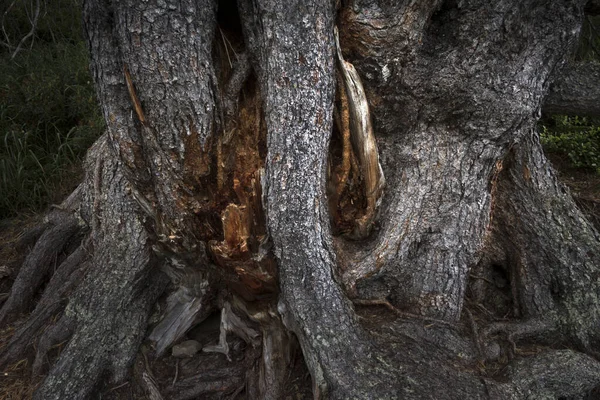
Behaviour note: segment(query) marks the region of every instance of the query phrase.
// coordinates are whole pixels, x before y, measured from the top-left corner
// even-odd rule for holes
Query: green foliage
[[[553,116],[551,120],[542,125],[541,136],[542,142],[546,151],[567,155],[574,167],[593,169],[600,174],[600,124],[596,121],[592,119],[579,117],[557,116]]]
[[[7,46],[0,54],[0,219],[25,211],[38,211],[52,201],[56,201],[57,192],[66,186],[72,186],[72,173],[87,149],[105,128],[97,103],[89,71],[87,51],[81,37],[80,11],[74,1],[58,0],[46,11],[35,32],[35,40],[30,43],[11,60],[13,52]],[[13,18],[6,27],[11,43],[18,43],[17,38],[31,28],[28,19],[19,13],[25,13],[19,6],[26,2],[17,2],[10,11]]]

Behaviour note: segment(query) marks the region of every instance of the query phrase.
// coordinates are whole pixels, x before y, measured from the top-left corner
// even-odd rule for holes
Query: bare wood
[[[183,302],[174,299],[181,296],[176,292],[171,295],[170,307],[165,311],[165,315],[159,324],[153,330],[149,336],[149,339],[155,342],[157,356],[161,356],[165,350],[185,334],[188,329],[195,323],[202,321],[212,312],[212,308],[207,301],[207,295],[201,298],[195,297]],[[180,287],[179,292],[185,290]]]
[[[148,372],[144,371],[142,374],[142,379],[145,385],[145,388],[148,394],[150,400],[162,400],[164,399],[160,392],[156,383],[152,377],[150,376]]]
[[[340,129],[342,133],[342,163],[336,192],[339,198],[346,185],[349,177],[351,164],[350,160],[352,155],[349,107],[348,98],[343,80],[338,72],[337,77],[339,94],[340,96],[340,108],[339,112],[340,116]]]
[[[376,210],[385,185],[385,180],[382,168],[380,164],[378,150],[372,126],[370,113],[365,91],[358,73],[352,64],[344,60],[339,42],[339,37],[336,26],[335,35],[338,64],[343,80],[348,100],[348,106],[350,114],[350,135],[354,150],[359,162],[364,185],[365,194],[367,201],[367,208],[364,216],[359,220],[355,235],[362,238],[368,234],[376,215]]]
[[[125,63],[123,69],[128,91],[133,105],[138,118],[142,125],[146,126],[146,119],[139,99],[132,81],[128,66]]]

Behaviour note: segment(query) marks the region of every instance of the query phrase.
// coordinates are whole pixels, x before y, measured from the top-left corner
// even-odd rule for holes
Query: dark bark
[[[73,252],[69,256],[60,266],[52,276],[34,310],[28,318],[26,323],[20,327],[18,331],[14,334],[7,346],[6,351],[0,356],[0,365],[6,366],[17,361],[24,356],[30,345],[31,339],[41,327],[45,325],[51,317],[55,315],[64,308],[69,293],[81,280],[88,264],[86,263],[87,249],[82,245]]]
[[[51,226],[47,227],[21,268],[18,276],[11,289],[11,293],[0,311],[0,323],[4,324],[17,314],[26,311],[38,289],[43,285],[51,269],[59,266],[64,258],[63,251],[68,251],[68,246],[78,242],[76,237],[80,230],[76,219],[66,213],[62,213],[63,221],[55,221]]]
[[[62,261],[30,319],[20,328],[0,360],[5,364],[21,358],[52,316],[56,322],[40,333],[34,371],[43,372],[50,347],[69,340],[36,394],[38,399],[87,398],[106,381],[118,383],[126,378],[133,364],[134,386],[153,398],[285,398],[293,378],[296,338],[311,376],[313,397],[339,399],[582,398],[600,383],[598,352],[600,238],[556,179],[542,151],[534,128],[543,108],[595,113],[594,90],[560,70],[577,37],[585,1],[407,1],[391,3],[367,0],[334,6],[333,2],[257,0],[222,1],[85,1],[84,14],[93,71],[108,131],[87,156],[85,181],[62,211],[73,222],[45,229],[23,267],[0,316],[22,312],[42,283],[55,242],[64,248]],[[211,311],[220,309],[220,326],[190,348],[204,350],[179,363],[166,350],[198,323],[209,324]],[[361,79],[371,114],[359,109]],[[81,230],[88,236],[78,248],[68,243]],[[343,59],[336,56],[335,27],[339,30]],[[15,290],[32,282],[30,293],[21,299]],[[352,62],[359,74],[352,78],[336,69],[350,68]],[[355,139],[375,133],[377,146]],[[556,350],[557,343],[577,350]],[[384,176],[386,185],[377,213]],[[57,290],[60,279],[70,283]]]
[[[52,367],[48,377],[36,393],[37,399],[85,398],[90,395],[102,377],[109,376],[111,380],[118,382],[125,378],[145,333],[149,313],[158,296],[164,289],[166,278],[158,269],[152,267],[152,253],[149,240],[143,225],[143,213],[133,199],[124,197],[126,180],[121,167],[104,136],[90,151],[88,165],[97,166],[97,160],[101,160],[103,173],[99,178],[92,173],[86,179],[86,205],[93,207],[98,206],[93,212],[95,227],[92,237],[93,255],[88,272],[70,299],[62,317],[49,331],[51,343],[66,337],[64,333],[72,333],[71,339],[63,351],[60,358]],[[110,201],[97,202],[94,196],[102,196]]]
[[[503,170],[498,177],[493,215],[492,242],[503,251],[495,254],[493,262],[499,265],[510,265],[509,275],[514,283],[514,308],[522,320],[517,323],[495,325],[488,330],[504,330],[515,340],[534,337],[573,343],[582,350],[594,354],[598,339],[599,303],[598,272],[600,248],[600,235],[577,208],[566,188],[558,182],[549,163],[543,155],[538,136],[531,134],[515,147],[503,163]]]
[[[573,4],[556,2],[551,5],[494,3],[493,12],[485,7],[430,4],[420,2],[418,7],[409,5],[382,7],[380,14],[373,16],[368,8],[350,7],[344,15],[346,33],[342,36],[354,56],[355,64],[371,89],[369,95],[382,105],[374,108],[375,127],[380,136],[384,169],[388,183],[387,199],[382,208],[382,227],[368,247],[358,251],[345,272],[344,281],[359,297],[387,298],[397,306],[414,313],[455,320],[460,317],[469,267],[475,263],[488,225],[491,200],[489,186],[498,160],[535,124],[550,76],[562,62],[565,53],[573,44],[581,15],[573,15]],[[399,28],[398,21],[415,11],[431,17],[425,30],[415,27],[407,32]],[[487,45],[480,43],[478,32],[485,32]],[[376,20],[378,30],[366,28]],[[556,36],[556,28],[566,34]]]
[[[551,86],[550,90],[544,101],[543,112],[550,114],[565,114],[585,116],[600,116],[600,64],[592,62],[587,63],[581,63],[567,66],[558,76]]]
[[[600,15],[600,1],[596,0],[590,0],[586,3],[585,8],[585,12],[590,15]]]

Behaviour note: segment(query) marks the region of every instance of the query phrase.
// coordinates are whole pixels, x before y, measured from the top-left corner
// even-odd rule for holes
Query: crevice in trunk
[[[352,145],[352,86],[340,74],[336,101],[335,11],[332,3],[266,0],[246,1],[133,1],[110,3],[87,0],[84,7],[94,73],[109,132],[91,149],[86,164],[87,174],[74,206],[61,210],[87,229],[85,241],[65,259],[48,284],[38,306],[14,338],[16,353],[3,352],[1,360],[17,360],[44,325],[53,322],[40,337],[34,372],[42,373],[50,360],[50,372],[35,396],[39,399],[86,398],[98,387],[103,393],[119,392],[133,364],[130,391],[136,395],[176,399],[237,397],[279,399],[311,387],[314,398],[456,398],[526,398],[530,396],[581,396],[599,383],[599,361],[572,350],[522,347],[532,337],[558,338],[592,354],[598,340],[598,235],[584,220],[548,170],[535,135],[530,135],[550,75],[576,31],[575,11],[561,2],[512,4],[503,2],[466,8],[449,1],[439,13],[441,1],[378,2],[366,0],[343,6],[339,21],[344,54],[360,75],[378,139],[365,134],[369,146]],[[374,218],[382,179],[380,162],[388,185],[377,223]],[[47,255],[43,233],[32,255]],[[72,286],[50,293],[64,276]],[[66,341],[55,363],[54,344]],[[521,29],[524,17],[530,24],[527,36]]]
[[[337,28],[335,28],[336,57],[336,98],[334,114],[335,126],[341,141],[341,157],[334,157],[335,153],[331,153],[331,149],[337,150],[334,141],[330,144],[330,157],[328,169],[328,192],[331,215],[335,228],[349,238],[355,240],[364,239],[369,235],[373,227],[385,185],[385,180],[379,159],[379,154],[372,125],[369,106],[361,79],[353,65],[344,60],[340,46]],[[342,158],[338,165],[333,164],[336,159]],[[353,182],[349,180],[351,170]]]
[[[534,131],[512,149],[506,159],[498,180],[497,196],[492,218],[487,261],[505,259],[513,305],[513,309],[505,323],[500,319],[488,329],[488,333],[504,332],[514,341],[534,338],[575,343],[582,350],[595,355],[592,344],[598,337],[596,326],[598,319],[598,281],[595,270],[599,264],[597,257],[600,252],[600,235],[579,210],[565,187],[559,183],[549,162],[543,154],[538,134]],[[482,265],[481,274],[489,273],[489,265]]]

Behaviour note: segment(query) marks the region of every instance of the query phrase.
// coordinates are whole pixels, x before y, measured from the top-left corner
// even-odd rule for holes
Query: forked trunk
[[[0,358],[4,366],[25,356],[27,345],[54,314],[58,318],[40,339],[34,367],[40,374],[47,351],[55,344],[70,339],[36,394],[39,399],[88,398],[106,377],[117,383],[125,380],[132,365],[135,385],[152,398],[283,398],[301,373],[293,355],[297,341],[311,376],[313,398],[352,399],[551,398],[586,395],[600,384],[598,353],[600,238],[558,182],[541,149],[535,127],[552,80],[557,79],[578,33],[585,2],[572,1],[355,1],[350,4],[272,0],[122,1],[86,0],[84,14],[93,71],[108,131],[88,153],[86,180],[60,212],[72,219],[47,230],[33,250],[0,314],[4,321],[25,310],[43,281],[36,271],[48,271],[49,237],[58,235],[61,248],[75,250],[54,274],[70,282],[58,295],[46,294]],[[181,368],[165,351],[211,318],[220,309],[218,342],[204,345],[186,342],[175,350],[194,357]],[[557,84],[546,104],[560,108],[566,88]],[[175,365],[175,379],[153,376],[166,365]],[[594,110],[595,103],[586,98],[571,106]],[[17,289],[29,285],[32,293],[20,298]],[[68,296],[66,309],[55,304]],[[578,350],[556,349],[556,343]]]

